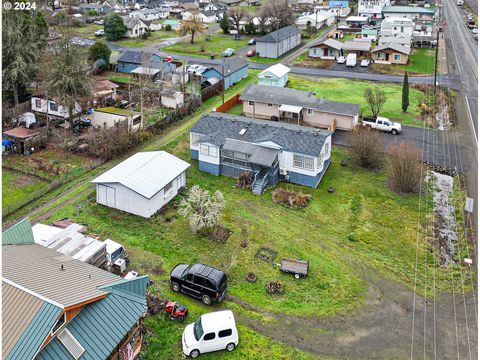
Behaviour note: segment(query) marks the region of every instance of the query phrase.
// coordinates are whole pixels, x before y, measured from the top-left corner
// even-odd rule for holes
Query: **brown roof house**
[[[354,53],[359,57],[370,57],[371,42],[369,41],[346,41],[343,45],[343,53],[346,54]]]
[[[315,58],[328,59],[334,59],[342,55],[343,43],[334,39],[330,38],[329,39],[315,43],[309,47],[309,57]]]
[[[373,61],[376,63],[387,64],[407,64],[409,55],[411,50],[410,47],[404,46],[393,42],[389,44],[382,44],[377,46],[371,51]]]

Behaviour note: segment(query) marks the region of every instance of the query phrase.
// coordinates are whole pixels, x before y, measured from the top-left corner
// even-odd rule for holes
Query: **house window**
[[[37,108],[41,108],[41,101],[40,99],[36,99],[35,101],[35,105]]]
[[[171,190],[173,186],[173,181],[165,185],[164,190],[164,194],[165,194]]]
[[[400,61],[401,57],[400,54],[394,54],[394,60],[396,61]]]
[[[305,170],[309,170],[313,171],[314,169],[314,158],[310,157],[304,157],[304,168]]]
[[[58,105],[56,103],[52,102],[49,103],[50,109],[52,111],[58,111]]]
[[[307,114],[309,115],[313,115],[313,111],[314,113],[313,109],[309,109],[311,108],[307,109]]]
[[[303,168],[303,156],[293,154],[293,167],[299,168]]]
[[[274,105],[270,103],[267,104],[268,107],[272,107]]]
[[[139,116],[133,119],[133,126],[134,126],[140,123],[141,121],[141,116]]]
[[[250,99],[249,104],[250,106],[254,106],[255,105],[255,101],[251,101]]]
[[[191,134],[191,145],[196,146],[198,145],[199,134]]]
[[[213,146],[205,145],[206,144],[201,144],[200,147],[200,152],[202,155],[214,157],[218,157],[218,151],[217,147]]]

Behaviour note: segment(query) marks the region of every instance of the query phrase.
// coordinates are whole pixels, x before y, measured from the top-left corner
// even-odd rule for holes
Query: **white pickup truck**
[[[388,118],[382,117],[363,117],[362,122],[363,126],[365,126],[382,131],[389,132],[395,135],[401,133],[402,129],[400,124],[399,123],[390,121]]]

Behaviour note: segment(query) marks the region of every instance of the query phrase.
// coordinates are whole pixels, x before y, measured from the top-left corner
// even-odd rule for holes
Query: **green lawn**
[[[247,60],[252,62],[267,63],[272,63],[277,62],[281,60],[283,56],[279,58],[263,58],[255,56],[251,57],[248,57],[246,58]]]
[[[206,57],[213,55],[217,57],[221,56],[222,51],[228,48],[232,48],[237,51],[241,48],[246,46],[249,39],[248,37],[243,37],[239,40],[234,40],[231,35],[225,35],[214,34],[210,35],[210,40],[207,40],[207,36],[203,35],[197,35],[193,44],[188,41],[184,41],[173,44],[162,49],[166,52]]]
[[[102,77],[111,81],[119,83],[130,84],[135,84],[136,82],[132,75],[124,73],[119,73],[111,71],[107,71],[102,73]]]
[[[378,83],[365,81],[342,79],[318,79],[307,78],[302,76],[290,75],[287,86],[301,90],[316,92],[317,96],[326,99],[336,101],[356,103],[362,105],[361,110],[364,115],[369,115],[370,111],[363,96],[364,90],[369,87],[379,86],[383,89],[387,96],[387,101],[382,110],[380,115],[407,125],[423,127],[425,123],[419,118],[420,114],[416,104],[416,99],[422,92],[411,87],[409,92],[410,102],[410,106],[407,112],[402,112],[401,105],[401,101],[402,85]]]
[[[237,115],[242,115],[243,111],[243,104],[237,104],[232,107],[232,108],[227,111],[228,114]]]
[[[77,26],[73,26],[70,28],[73,36],[76,36],[91,39],[95,39],[93,40],[100,39],[95,37],[94,33],[100,29],[104,29],[103,25],[89,24],[83,24],[85,25]]]
[[[47,185],[47,182],[36,177],[27,175],[14,171],[3,169],[2,176],[2,207],[7,207],[15,204],[20,201],[32,192],[39,190]]]
[[[130,39],[125,39],[114,42],[113,43],[119,46],[130,47],[142,47],[149,46],[161,43],[163,39],[166,39],[174,37],[180,37],[175,31],[156,30],[158,31],[152,31],[147,39],[138,38]]]
[[[410,74],[425,75],[433,74],[435,65],[435,49],[413,48],[407,65],[400,65],[378,64],[372,64],[372,69],[377,72],[383,73],[396,74],[400,75],[404,73],[404,71],[408,71]]]

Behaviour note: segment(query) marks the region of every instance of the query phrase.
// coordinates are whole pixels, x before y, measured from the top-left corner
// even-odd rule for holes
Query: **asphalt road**
[[[462,7],[457,6],[455,0],[443,0],[443,7],[444,15],[446,22],[446,37],[449,68],[449,73],[458,76],[461,84],[461,90],[465,99],[468,109],[468,116],[472,126],[476,141],[478,137],[478,46],[466,24],[465,12]]]

